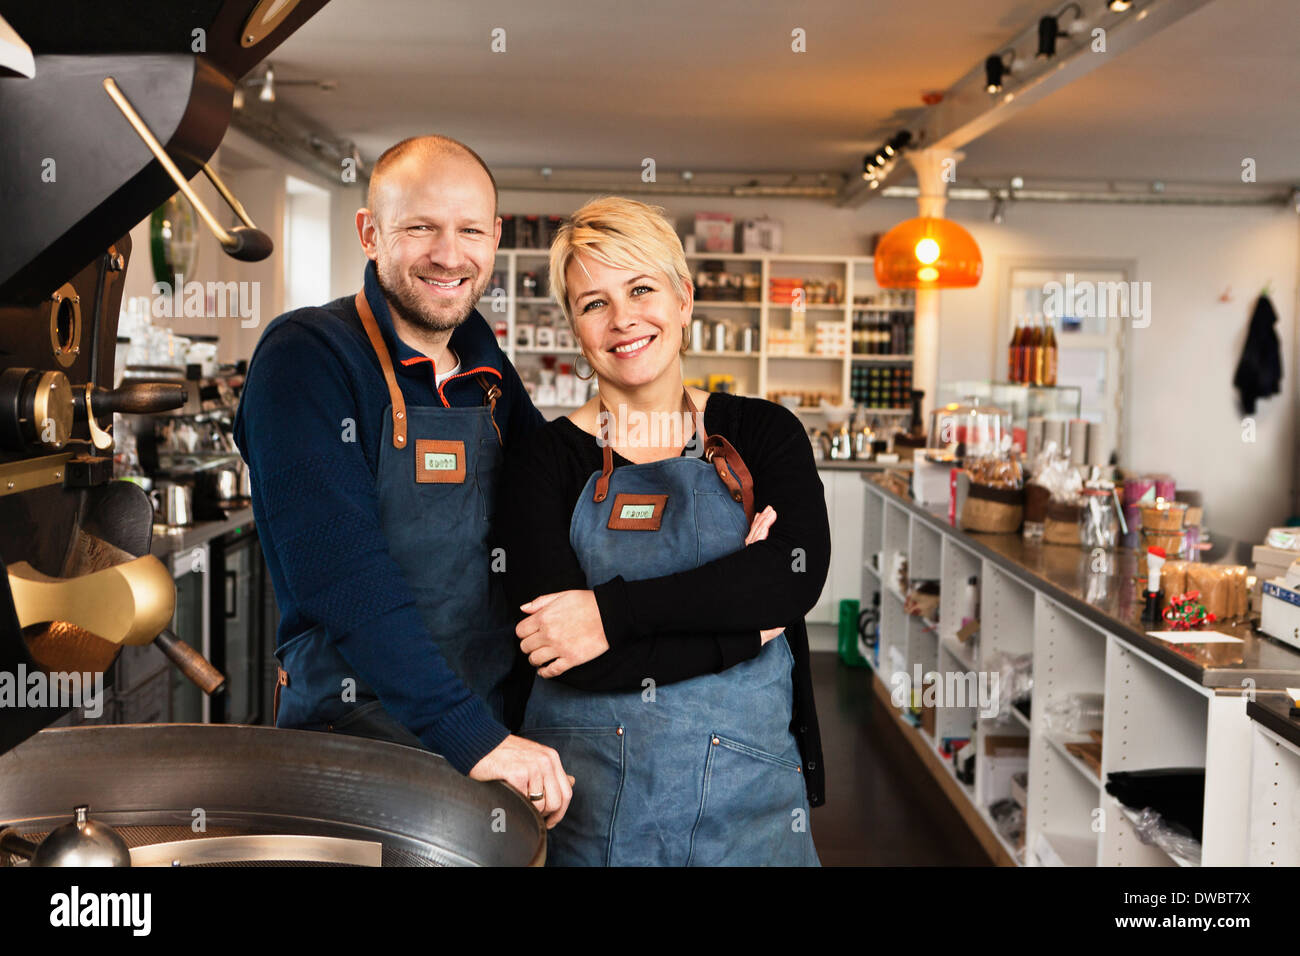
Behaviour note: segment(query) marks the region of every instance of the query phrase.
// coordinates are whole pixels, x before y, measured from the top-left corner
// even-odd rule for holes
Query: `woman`
[[[609,197],[587,203],[561,228],[551,249],[550,284],[598,381],[599,395],[571,414],[548,424],[508,463],[498,526],[507,550],[507,587],[526,615],[517,628],[522,650],[537,671],[521,733],[555,748],[576,784],[566,819],[552,831],[548,860],[559,865],[818,865],[809,827],[809,806],[822,803],[821,759],[802,617],[818,598],[829,564],[829,532],[823,494],[808,439],[793,414],[769,402],[684,388],[681,365],[694,296],[681,242],[659,210],[631,200]],[[528,796],[543,799],[540,780]]]

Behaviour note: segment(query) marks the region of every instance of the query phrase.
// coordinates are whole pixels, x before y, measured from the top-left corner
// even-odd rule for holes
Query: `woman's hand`
[[[745,541],[746,546],[765,539],[777,516],[775,511],[771,506],[767,507],[755,517]],[[784,632],[783,627],[760,630],[761,645],[764,645]]]
[[[574,667],[594,659],[609,649],[594,592],[587,590],[569,590],[540,596],[520,607],[528,615],[516,626],[516,633],[521,641],[521,649],[542,678],[555,677]]]

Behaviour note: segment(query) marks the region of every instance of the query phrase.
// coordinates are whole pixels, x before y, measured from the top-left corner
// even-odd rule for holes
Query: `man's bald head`
[[[495,219],[499,198],[499,194],[495,178],[483,159],[471,148],[453,138],[432,134],[408,138],[397,143],[385,150],[376,161],[371,172],[367,195],[367,206],[377,217],[388,210],[382,209],[394,171],[407,162],[427,163],[454,157],[472,160],[484,173],[491,185],[493,196],[493,215]]]

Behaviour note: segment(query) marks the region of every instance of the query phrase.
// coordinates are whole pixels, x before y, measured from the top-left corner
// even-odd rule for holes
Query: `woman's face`
[[[639,269],[614,268],[579,253],[569,265],[566,276],[572,313],[579,343],[600,380],[621,388],[641,387],[677,370],[681,344],[692,313],[692,291],[688,285],[685,303],[679,300],[668,282],[649,266]]]

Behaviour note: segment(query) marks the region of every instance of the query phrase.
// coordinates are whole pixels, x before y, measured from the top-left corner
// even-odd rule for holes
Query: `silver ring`
[[[538,793],[529,793],[527,798],[531,801],[539,801],[545,798],[545,792],[540,792]]]

